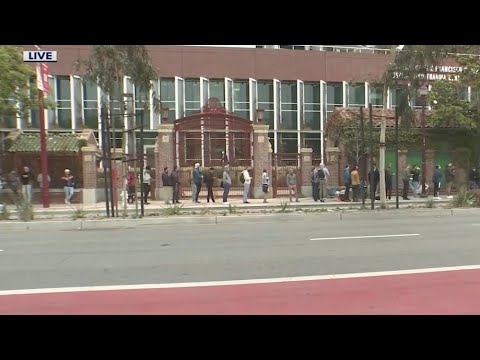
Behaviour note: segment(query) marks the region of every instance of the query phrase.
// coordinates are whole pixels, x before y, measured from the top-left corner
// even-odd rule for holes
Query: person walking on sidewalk
[[[74,177],[72,176],[70,170],[65,168],[64,172],[64,176],[62,178],[63,182],[64,181],[65,201],[66,204],[71,204],[71,201],[74,195],[75,183]]]
[[[180,181],[177,169],[179,168],[175,165],[173,168],[172,172],[170,174],[170,180],[172,185],[173,191],[173,196],[172,196],[174,205],[175,204],[180,204],[179,200],[180,194],[179,196],[180,186]]]
[[[166,192],[165,196],[167,205],[170,204],[170,200],[172,200],[173,205],[174,204],[173,191],[173,185],[171,181],[171,177],[168,171],[168,167],[164,167],[164,170],[161,176],[162,182],[162,184]]]
[[[223,202],[224,204],[228,204],[228,197],[232,181],[230,175],[230,169],[229,164],[225,165],[222,177],[223,187]]]
[[[297,182],[296,175],[293,170],[294,169],[289,169],[289,171],[287,175],[286,176],[286,182],[289,190],[289,194],[290,202],[292,202],[292,191],[295,196],[296,200],[296,202],[299,202],[297,187]]]
[[[447,198],[449,198],[450,199],[454,197],[451,194],[451,190],[455,180],[455,168],[452,163],[449,163],[446,169],[445,174],[445,179],[447,184],[446,186],[446,190]]]
[[[23,198],[26,203],[30,204],[32,200],[32,185],[34,181],[34,177],[30,170],[31,169],[27,166],[23,166],[23,171],[20,177],[20,179],[22,186],[22,192]]]
[[[263,191],[264,198],[263,202],[267,204],[267,200],[269,188],[269,179],[270,181],[267,171],[267,169],[264,169],[262,175],[262,193]]]
[[[318,175],[318,168],[316,167],[315,166],[312,170],[311,174],[312,194],[313,199],[316,203],[319,199],[319,179],[317,175]]]
[[[403,200],[410,200],[408,197],[408,192],[410,187],[411,177],[411,166],[409,165],[408,164],[403,173],[403,191],[402,196]]]
[[[327,179],[330,174],[329,174],[328,170],[325,165],[322,162],[317,172],[317,176],[319,180],[319,198],[321,202],[325,202],[327,186]]]
[[[347,164],[345,167],[343,174],[343,180],[345,188],[345,198],[344,200],[348,202],[350,199],[349,197],[351,185],[351,174],[350,165]]]

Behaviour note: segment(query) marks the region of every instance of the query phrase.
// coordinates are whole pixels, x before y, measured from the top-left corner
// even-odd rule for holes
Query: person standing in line
[[[327,180],[328,174],[329,176],[328,170],[322,162],[317,172],[317,176],[319,180],[319,198],[321,202],[325,202],[327,186]]]
[[[262,175],[262,191],[264,195],[264,203],[267,203],[267,200],[269,188],[269,182],[270,180],[267,171],[267,169],[264,169]]]
[[[23,198],[26,203],[30,204],[32,199],[32,185],[34,181],[34,177],[30,170],[29,166],[25,166],[23,167],[23,171],[21,174],[20,179],[22,186],[22,192]]]
[[[243,203],[249,203],[248,198],[251,182],[251,177],[249,172],[251,168],[249,165],[241,174],[241,181],[244,185],[243,198]],[[243,181],[242,181],[242,177],[243,177]]]
[[[417,165],[413,165],[412,167],[411,174],[412,183],[413,191],[413,197],[416,198],[418,197],[419,192],[421,193],[421,190],[419,191],[420,183],[420,169]]]
[[[210,201],[211,198],[213,204],[214,203],[215,203],[214,195],[213,191],[214,177],[213,173],[214,169],[215,168],[211,167],[210,168],[206,175],[204,179],[204,181],[207,187],[207,203],[211,202]]]
[[[358,170],[358,166],[355,165],[350,175],[351,175],[351,181],[353,202],[358,202],[358,198],[361,181],[360,180],[360,176]]]
[[[64,172],[64,176],[60,179],[62,179],[64,183],[65,199],[65,204],[71,204],[71,201],[74,195],[75,184],[75,180],[69,169],[65,169]]]
[[[319,199],[319,184],[318,169],[317,167],[313,167],[311,174],[312,194],[313,199],[316,203]]]
[[[345,188],[345,201],[350,201],[349,197],[351,185],[351,176],[350,165],[347,164],[345,167],[343,174],[343,180]]]
[[[196,190],[194,202],[196,203],[200,203],[199,199],[199,195],[201,190],[203,178],[203,175],[201,171],[200,164],[196,162],[193,172],[193,179],[195,186],[195,190]]]
[[[171,199],[173,204],[174,203],[173,192],[173,185],[171,181],[171,177],[168,171],[168,167],[164,167],[164,170],[161,176],[163,188],[164,186],[166,193],[166,205],[170,204]]]
[[[435,168],[432,180],[434,186],[433,195],[433,199],[435,200],[439,200],[441,199],[439,195],[439,193],[441,182],[443,175],[441,171],[441,166],[437,164]]]
[[[385,180],[386,192],[386,196],[388,200],[391,200],[392,185],[393,183],[392,179],[394,174],[392,173],[391,164],[389,163],[385,171]]]
[[[130,204],[134,201],[135,197],[135,176],[133,168],[129,167],[126,178],[127,194],[127,200]]]
[[[289,193],[290,202],[292,202],[292,191],[295,196],[296,200],[296,202],[299,202],[297,184],[296,174],[294,173],[293,169],[289,169],[289,171],[286,177],[286,182],[288,187]]]
[[[403,191],[402,196],[403,200],[410,200],[408,197],[408,192],[411,186],[410,187],[411,177],[411,166],[409,165],[408,164],[404,171],[403,176]]]
[[[228,204],[228,196],[230,189],[232,181],[230,175],[230,169],[229,164],[225,165],[222,177],[223,185],[223,202],[224,204]]]
[[[172,185],[173,191],[172,200],[174,204],[178,204],[180,203],[179,199],[180,195],[179,196],[180,186],[180,181],[177,169],[179,168],[175,165],[173,168],[172,172],[170,174],[170,180]]]
[[[151,183],[152,179],[151,174],[151,168],[150,166],[146,166],[143,172],[143,185],[142,183],[144,198],[144,204],[150,204],[148,201],[148,197],[150,193],[151,189]]]
[[[447,183],[446,187],[447,199],[448,197],[450,199],[454,197],[451,194],[451,190],[453,183],[454,185],[455,177],[455,168],[452,163],[449,163],[446,169],[445,174],[445,179]]]

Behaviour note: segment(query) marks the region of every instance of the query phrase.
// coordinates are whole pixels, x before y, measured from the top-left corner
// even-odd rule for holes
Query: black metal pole
[[[399,127],[398,107],[395,107],[395,161],[396,165],[395,166],[396,188],[396,207],[398,210],[399,206],[399,157],[398,153],[399,149],[399,130],[398,125]]]
[[[106,120],[105,115],[105,110],[102,105],[101,112],[101,130],[102,152],[102,160],[104,179],[105,201],[106,209],[106,213],[107,217],[110,217],[109,194],[108,185],[108,172],[107,149],[107,145],[105,133],[105,124]]]
[[[106,121],[107,155],[108,162],[109,166],[109,181],[110,199],[111,203],[112,217],[115,217],[115,208],[113,178],[112,153],[111,155],[112,140],[110,136],[110,121],[113,121],[112,111],[113,106],[110,106],[109,116],[107,116]]]
[[[140,149],[139,149],[137,158],[140,160],[140,191],[141,197],[140,201],[141,207],[141,217],[144,217],[144,193],[143,182],[144,160],[144,111],[141,111],[140,114],[141,123],[140,126]]]
[[[360,165],[361,169],[361,183],[360,185],[361,187],[362,205],[365,206],[365,193],[366,173],[366,169],[365,142],[364,122],[364,118],[363,107],[360,107],[360,113],[361,135],[361,150],[362,156],[361,154],[362,164]]]
[[[369,145],[370,152],[369,150],[370,164],[370,188],[371,206],[372,211],[374,208],[375,195],[374,182],[373,160],[373,122],[372,105],[370,102],[369,107]]]

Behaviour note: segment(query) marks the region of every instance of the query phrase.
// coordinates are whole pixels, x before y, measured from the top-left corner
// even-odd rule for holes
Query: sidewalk
[[[200,211],[204,210],[217,211],[230,211],[233,209],[242,211],[255,211],[273,209],[278,209],[284,207],[291,209],[322,208],[331,209],[340,208],[344,209],[355,208],[360,208],[363,202],[343,202],[328,198],[325,203],[320,202],[316,202],[311,198],[302,198],[297,202],[290,202],[288,198],[283,197],[277,198],[269,199],[267,203],[263,203],[263,199],[250,199],[248,204],[244,204],[241,198],[231,198],[228,205],[221,202],[208,203],[204,200],[199,203],[193,203],[190,199],[186,199],[176,206],[181,207],[181,211]],[[79,204],[74,204],[70,205],[60,204],[52,204],[49,208],[45,208],[40,204],[33,205],[35,216],[54,216],[71,215],[76,212],[81,212],[87,215],[106,216],[106,206],[104,202],[100,203],[87,205]],[[172,205],[168,205],[163,201],[157,201],[153,200],[143,206],[145,215],[156,213],[162,210],[172,207]],[[419,206],[424,204],[428,200],[424,198],[405,200],[400,198],[399,203],[400,207],[413,206]],[[134,215],[136,210],[135,202],[134,204],[127,204],[127,210],[129,215]],[[396,200],[393,198],[387,201],[387,207],[391,209],[396,207]],[[118,203],[118,215],[122,216],[124,212],[124,203]],[[445,199],[435,201],[436,204],[446,204],[451,200]],[[9,210],[12,215],[16,215],[16,210],[13,206],[9,206]],[[371,200],[367,199],[364,206],[370,209],[371,205]],[[375,201],[374,205],[376,209],[380,209],[380,201]],[[138,204],[138,211],[140,214],[140,201]]]

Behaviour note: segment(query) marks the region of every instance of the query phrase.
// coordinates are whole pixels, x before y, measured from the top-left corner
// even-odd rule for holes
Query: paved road
[[[267,218],[246,224],[190,226],[181,228],[162,226],[131,229],[96,231],[18,232],[0,233],[0,290],[85,286],[144,284],[252,279],[368,272],[480,264],[480,220],[477,212],[469,212],[453,216],[435,216],[430,213],[407,213],[399,214],[359,212],[343,215],[342,220],[335,214],[292,216],[282,222]],[[472,276],[470,272],[462,278],[463,283],[472,283]],[[283,294],[278,289],[270,286],[268,293]],[[21,302],[8,301],[8,296],[2,296],[2,301],[12,304]],[[13,313],[14,309],[5,309],[0,306],[0,312]],[[286,302],[293,294],[285,289],[289,295],[281,295]],[[177,294],[171,298],[170,305],[180,298]],[[247,306],[243,309],[253,313],[257,310]],[[64,312],[76,312],[71,307]],[[213,297],[218,304],[222,298]],[[380,284],[371,287],[381,290]],[[459,292],[465,294],[471,290],[467,289]],[[296,292],[305,290],[296,286]],[[414,284],[426,284],[415,280]],[[23,295],[25,300],[31,295]],[[479,294],[478,288],[473,294]]]

